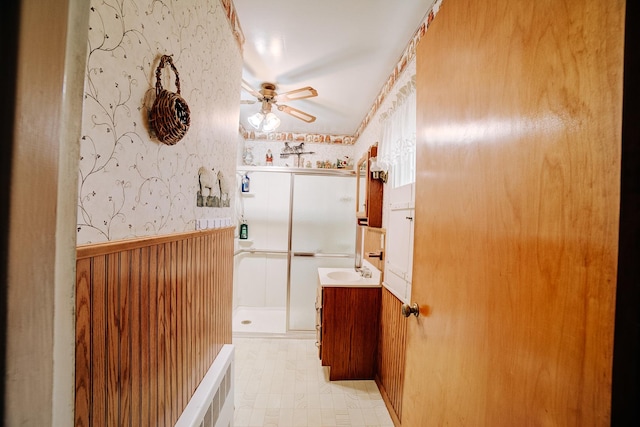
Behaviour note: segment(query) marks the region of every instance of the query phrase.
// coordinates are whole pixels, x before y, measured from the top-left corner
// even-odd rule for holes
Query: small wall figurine
[[[197,193],[197,200],[196,205],[199,207],[230,207],[229,192],[229,186],[227,181],[220,170],[216,173],[214,169],[209,169],[205,167],[200,167],[198,171],[199,189]],[[206,197],[205,194],[205,190],[208,190]]]
[[[253,165],[253,157],[252,148],[250,147],[245,147],[242,158],[243,160],[243,164],[249,166]]]
[[[230,207],[230,197],[229,199],[230,186],[229,182],[220,170],[217,175],[220,195],[220,207]]]

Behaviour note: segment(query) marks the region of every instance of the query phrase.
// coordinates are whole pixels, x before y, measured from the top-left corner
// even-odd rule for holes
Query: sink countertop
[[[354,267],[344,268],[318,268],[318,277],[320,285],[324,287],[381,287],[380,275],[381,277],[380,271],[371,264],[365,260],[363,260],[363,267],[367,266],[373,275],[369,278],[365,278],[361,276],[359,271],[356,271]],[[338,280],[332,279],[328,275],[333,272],[355,273],[358,277],[354,280],[346,280],[342,279]]]

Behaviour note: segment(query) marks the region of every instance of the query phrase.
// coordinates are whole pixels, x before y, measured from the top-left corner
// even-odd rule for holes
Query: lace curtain
[[[381,115],[382,131],[382,137],[378,149],[378,158],[371,164],[372,170],[383,171],[387,173],[387,182],[393,188],[415,182],[416,154],[416,103],[415,74],[406,84],[399,89],[397,96],[390,109]]]

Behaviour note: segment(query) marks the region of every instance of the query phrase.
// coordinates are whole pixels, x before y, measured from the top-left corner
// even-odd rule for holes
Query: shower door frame
[[[254,249],[248,248],[235,251],[235,255],[242,253],[260,253],[265,255],[276,254],[281,255],[286,252],[287,261],[286,298],[286,305],[285,310],[286,324],[285,331],[288,335],[290,332],[297,333],[315,333],[314,329],[309,330],[303,329],[290,329],[291,280],[291,269],[293,257],[343,258],[353,258],[355,264],[355,253],[329,253],[307,252],[294,252],[292,247],[293,217],[293,208],[295,184],[295,175],[335,176],[356,178],[356,171],[352,169],[329,169],[307,168],[262,166],[237,166],[237,172],[260,172],[283,173],[289,173],[290,177],[289,212],[288,224],[287,251],[277,250],[272,250]],[[354,207],[353,216],[353,221],[356,222],[355,209]]]

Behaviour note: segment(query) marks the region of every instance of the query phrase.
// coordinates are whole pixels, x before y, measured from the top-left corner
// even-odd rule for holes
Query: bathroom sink
[[[327,277],[332,280],[339,281],[353,282],[361,280],[361,275],[354,271],[332,271],[327,273]]]
[[[353,267],[324,267],[318,268],[318,282],[321,287],[338,287],[342,286],[347,287],[381,287],[381,276],[379,270],[365,260],[363,260],[362,271],[367,272],[364,276]]]

